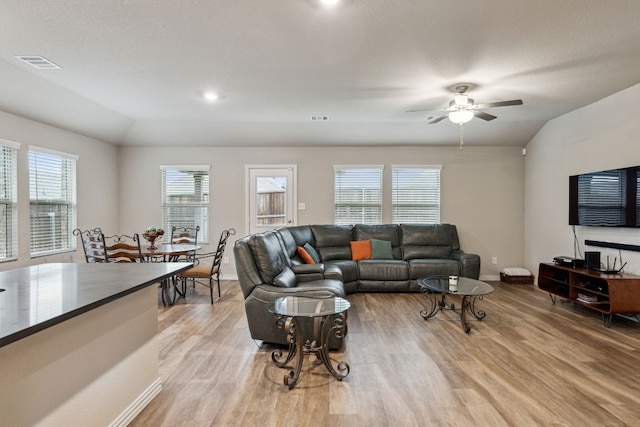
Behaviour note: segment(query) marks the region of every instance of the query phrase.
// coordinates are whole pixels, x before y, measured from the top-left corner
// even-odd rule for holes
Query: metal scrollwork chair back
[[[72,233],[79,238],[81,244],[83,249],[85,258],[87,263],[105,262],[105,258],[104,241],[102,237],[102,231],[98,226],[97,228],[86,230],[74,229]]]
[[[200,226],[192,227],[179,227],[173,226],[171,230],[171,237],[170,244],[188,244],[197,245],[197,240]]]
[[[220,283],[221,265],[228,238],[236,233],[235,229],[232,228],[222,231],[216,251],[208,253],[196,254],[194,261],[194,267],[179,274],[179,277],[182,283],[182,287],[183,293],[186,292],[186,287],[187,279],[191,279],[194,287],[197,279],[207,279],[209,283],[197,282],[209,287],[210,291],[211,302],[213,305],[213,278],[216,278],[218,290],[218,296],[221,297]],[[201,261],[208,258],[213,259],[211,264]]]
[[[199,229],[200,231],[200,226],[192,227],[179,227],[173,226],[171,230],[170,244],[188,244],[197,246]],[[191,251],[173,255],[169,260],[172,261],[179,261],[183,256],[185,261],[194,261],[195,251]]]
[[[145,262],[145,258],[142,254],[139,234],[134,232],[133,236],[125,235],[104,236],[101,232],[100,236],[105,246],[105,262]]]

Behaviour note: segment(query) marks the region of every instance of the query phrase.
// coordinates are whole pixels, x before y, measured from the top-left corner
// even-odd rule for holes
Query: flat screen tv
[[[582,174],[569,177],[569,225],[611,227],[631,227],[636,228],[640,227],[640,166],[609,170]]]

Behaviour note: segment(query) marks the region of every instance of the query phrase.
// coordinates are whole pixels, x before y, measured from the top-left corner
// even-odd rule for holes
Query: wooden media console
[[[539,288],[549,293],[554,304],[557,296],[601,313],[603,317],[605,326],[609,327],[611,319],[614,314],[635,314],[640,313],[640,277],[628,274],[607,274],[581,268],[575,268],[548,263],[539,264],[538,284]]]

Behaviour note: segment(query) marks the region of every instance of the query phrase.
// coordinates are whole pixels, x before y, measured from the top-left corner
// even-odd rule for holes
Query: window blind
[[[441,166],[392,166],[392,224],[408,223],[435,224],[440,223],[440,176]]]
[[[10,141],[0,140],[0,262],[17,259],[18,250],[17,233],[17,153],[21,144]]]
[[[29,156],[30,220],[30,251],[32,257],[74,250],[76,246],[76,241],[72,235],[72,231],[75,227],[76,219],[76,169],[77,157],[72,155],[34,147],[30,147]]]
[[[383,166],[334,166],[334,223],[340,225],[354,224],[358,223],[367,224],[380,224],[382,220],[382,184]]]
[[[162,174],[162,227],[165,231],[165,241],[169,241],[172,227],[182,227],[193,228],[200,226],[198,237],[198,242],[205,244],[209,243],[208,223],[209,197],[209,166],[161,166]]]

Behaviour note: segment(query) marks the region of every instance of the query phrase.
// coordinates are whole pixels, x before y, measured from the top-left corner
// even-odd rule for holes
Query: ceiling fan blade
[[[414,110],[409,110],[405,111],[406,113],[419,112],[430,111],[434,111],[431,109],[412,109]]]
[[[509,106],[522,105],[523,101],[518,99],[518,100],[503,101],[490,103],[482,104],[477,105],[477,107],[481,109],[498,107]]]
[[[476,117],[477,117],[486,121],[489,121],[497,118],[496,116],[480,111],[474,111],[475,118]]]
[[[428,124],[434,124],[439,122],[443,120],[448,117],[448,113],[446,114],[441,116],[428,122]]]

